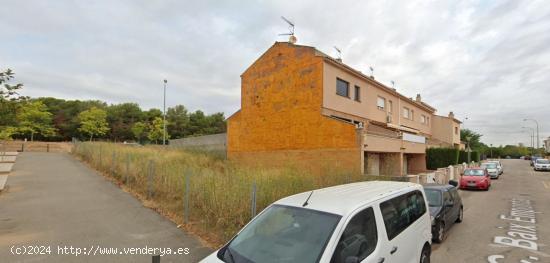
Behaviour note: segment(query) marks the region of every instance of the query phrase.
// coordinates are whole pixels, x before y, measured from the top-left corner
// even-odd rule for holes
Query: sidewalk
[[[169,248],[173,251],[188,248],[189,255],[168,255],[161,257],[161,263],[172,262],[197,262],[212,251],[204,246],[194,236],[185,233],[174,224],[156,212],[143,206],[140,202],[68,154],[52,153],[33,153],[27,152],[20,155],[10,176],[10,189],[0,195],[0,257],[2,262],[151,262],[151,255],[125,255],[121,249],[136,248]],[[117,255],[79,255],[58,255],[58,246],[71,246],[81,248],[119,248]],[[52,253],[48,255],[11,255],[9,247],[16,245],[41,245],[50,247]]]

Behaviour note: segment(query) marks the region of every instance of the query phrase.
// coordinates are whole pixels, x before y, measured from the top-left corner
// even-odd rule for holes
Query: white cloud
[[[550,6],[544,1],[423,1],[195,1],[126,1],[65,2],[15,1],[3,3],[0,13],[0,32],[4,40],[0,44],[1,67],[11,67],[16,71],[18,79],[26,84],[25,94],[33,96],[54,96],[67,98],[98,99],[114,102],[136,101],[144,107],[161,107],[162,79],[168,78],[168,105],[183,104],[192,109],[203,109],[207,112],[224,111],[227,117],[240,107],[240,74],[276,40],[286,40],[277,34],[286,32],[286,26],[279,17],[283,15],[294,20],[299,43],[315,46],[328,54],[335,55],[333,45],[342,48],[344,62],[365,72],[374,65],[376,78],[386,83],[394,80],[399,91],[411,97],[419,93],[443,115],[452,109],[460,118],[469,117],[465,127],[481,131],[487,143],[499,144],[528,142],[529,136],[518,134],[524,117],[538,118],[542,127],[541,135],[549,136],[550,119],[548,97],[550,78]]]

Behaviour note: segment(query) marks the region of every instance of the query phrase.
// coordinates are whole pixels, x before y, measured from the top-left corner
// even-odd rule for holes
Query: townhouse
[[[406,97],[393,89],[335,59],[311,47],[285,42],[276,42],[241,75],[241,109],[228,118],[227,143],[227,154],[229,159],[242,163],[273,166],[297,166],[319,172],[339,170],[376,175],[403,175],[426,171],[425,153],[427,147],[459,147],[460,123],[452,113],[447,116],[435,116],[436,109],[423,101],[419,94],[414,99]]]

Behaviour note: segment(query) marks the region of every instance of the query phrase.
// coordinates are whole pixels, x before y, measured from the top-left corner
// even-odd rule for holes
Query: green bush
[[[461,150],[459,153],[459,158],[458,163],[468,163],[468,155],[467,151]],[[469,161],[479,162],[480,160],[480,153],[476,151],[472,151],[470,156],[471,160]]]
[[[475,151],[471,152],[471,160],[475,162],[480,162],[480,156],[479,152]]]
[[[433,170],[440,168],[458,164],[459,156],[459,150],[454,148],[430,148],[426,150],[426,164],[428,169]]]

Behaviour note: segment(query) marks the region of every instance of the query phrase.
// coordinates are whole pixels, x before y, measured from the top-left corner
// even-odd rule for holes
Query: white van
[[[232,263],[310,262],[351,263],[357,262],[370,263],[395,262],[406,263],[430,262],[431,246],[431,224],[423,187],[417,184],[402,182],[373,181],[341,185],[302,193],[284,198],[272,204],[259,214],[222,248],[201,261],[205,263],[223,262]]]

